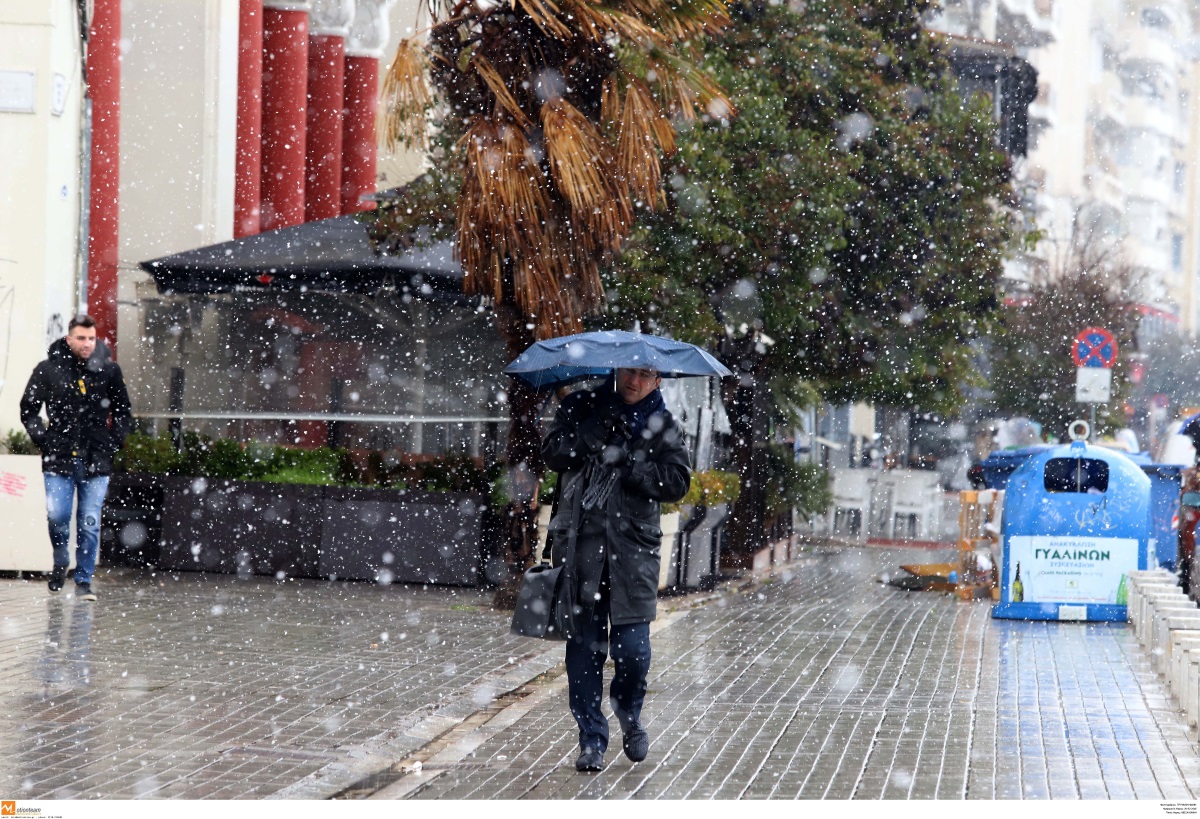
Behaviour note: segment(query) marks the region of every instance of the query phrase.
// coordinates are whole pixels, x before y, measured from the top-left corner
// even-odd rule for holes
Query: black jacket
[[[42,452],[43,471],[59,474],[71,474],[75,457],[82,458],[88,475],[106,475],[112,471],[112,456],[120,449],[131,427],[131,404],[120,367],[112,359],[109,349],[100,341],[88,361],[83,361],[72,353],[65,339],[59,339],[50,346],[47,359],[38,364],[30,378],[20,404],[21,421],[32,440]],[[39,415],[44,404],[49,421],[48,428]]]
[[[659,574],[661,537],[660,503],[681,500],[690,486],[690,464],[682,433],[670,413],[665,410],[651,417],[643,434],[630,436],[603,420],[619,413],[619,396],[603,391],[577,391],[563,401],[541,448],[547,467],[560,473],[558,512],[551,523],[553,560],[564,567],[560,590],[559,627],[566,636],[579,633],[577,618],[590,609],[607,563],[612,623],[619,625],[655,620]],[[581,510],[590,461],[601,460],[604,452],[621,458],[615,468],[619,477],[604,507],[589,512]]]

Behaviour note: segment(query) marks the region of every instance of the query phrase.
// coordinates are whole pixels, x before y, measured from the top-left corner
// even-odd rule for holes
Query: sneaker
[[[579,756],[575,764],[576,770],[580,772],[600,772],[603,768],[603,752],[597,748],[582,748]]]
[[[97,601],[97,596],[93,591],[89,583],[85,583],[81,584],[77,584],[76,591],[76,596],[78,600],[87,601]]]
[[[63,589],[67,572],[67,567],[59,567],[55,566],[48,582],[48,588],[51,593],[57,593]]]
[[[641,762],[647,757],[649,749],[649,739],[647,733],[640,724],[635,723],[628,731],[623,732],[622,742],[623,750],[627,758],[633,762]]]

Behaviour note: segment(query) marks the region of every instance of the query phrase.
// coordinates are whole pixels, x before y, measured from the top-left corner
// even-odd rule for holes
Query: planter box
[[[479,585],[481,570],[485,497],[473,494],[364,489],[327,488],[322,518],[324,525],[320,545],[319,575],[328,578],[465,586]]]
[[[158,565],[165,570],[318,577],[318,556],[321,543],[324,487],[304,485],[195,478],[166,478],[164,482],[164,505],[163,536]]]
[[[680,586],[689,589],[697,589],[719,574],[718,530],[723,524],[728,514],[728,504],[720,504],[713,507],[707,508],[686,536],[683,561],[680,571]]]
[[[163,529],[163,516],[165,489],[164,476],[149,474],[128,474],[116,473],[111,476],[102,515],[99,563],[106,566],[158,566]]]
[[[679,559],[677,534],[679,529],[680,512],[669,512],[661,514],[661,527],[662,535],[660,549],[660,557],[659,590],[663,590],[671,586],[676,574]]]
[[[40,455],[0,455],[0,520],[4,521],[0,529],[0,571],[13,571],[50,572],[53,567],[53,552],[48,533],[45,491]],[[74,550],[72,545],[71,554],[73,560]]]

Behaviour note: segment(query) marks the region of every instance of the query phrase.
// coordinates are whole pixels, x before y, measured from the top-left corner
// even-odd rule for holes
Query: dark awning
[[[369,235],[369,225],[354,216],[339,216],[182,252],[140,263],[140,267],[152,276],[161,292],[204,294],[246,290],[302,290],[371,293],[390,286],[399,290],[431,288],[445,292],[461,292],[463,273],[452,252],[451,241],[423,243],[394,255],[377,255]]]

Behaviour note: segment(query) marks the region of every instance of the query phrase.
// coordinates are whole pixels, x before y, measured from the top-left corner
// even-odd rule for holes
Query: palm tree
[[[675,151],[675,122],[702,116],[729,117],[733,108],[699,65],[699,40],[727,24],[726,0],[430,0],[428,31],[401,42],[384,83],[384,137],[391,146],[426,147],[432,133],[446,140],[461,181],[455,202],[455,240],[468,294],[488,297],[496,307],[497,325],[512,358],[535,340],[577,332],[604,297],[597,269],[627,240],[638,210],[664,205],[660,158]],[[512,416],[506,460],[516,472],[519,500],[525,500],[541,471],[535,395],[515,379],[509,397]],[[530,554],[525,542],[512,548],[519,558]],[[515,527],[527,532],[527,520]]]

